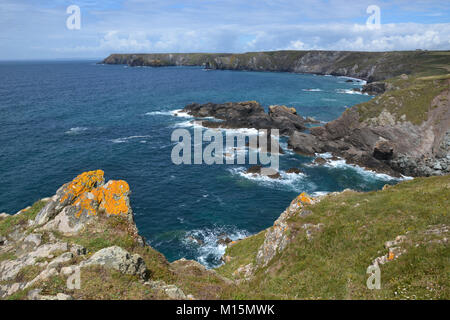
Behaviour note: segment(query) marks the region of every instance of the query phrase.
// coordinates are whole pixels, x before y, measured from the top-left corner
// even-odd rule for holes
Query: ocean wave
[[[336,89],[337,94],[338,93],[345,94],[355,94],[364,95],[368,95],[367,93],[363,93],[359,91],[357,91],[350,89]]]
[[[79,134],[89,129],[86,127],[74,127],[72,128],[71,128],[67,131],[64,133],[74,135]]]
[[[273,179],[267,176],[256,174],[247,173],[245,167],[239,167],[235,168],[231,168],[226,170],[232,174],[240,177],[260,184],[269,187],[274,188],[278,188],[281,186],[287,187],[287,188],[296,192],[302,191],[306,189],[310,190],[315,188],[315,184],[304,178],[308,177],[303,173],[296,174],[294,173],[288,173],[282,170],[278,171],[281,177],[282,178],[277,179]]]
[[[366,178],[388,181],[396,180],[397,181],[408,180],[412,179],[411,177],[403,176],[399,178],[391,176],[387,174],[381,173],[361,167],[357,165],[347,163],[345,159],[329,160],[332,157],[331,153],[321,153],[323,154],[318,154],[318,156],[328,160],[323,166],[331,168],[346,169],[351,169],[355,171],[362,176]],[[311,164],[312,166],[316,166],[316,164]]]
[[[170,111],[171,115],[173,116],[185,118],[192,118],[194,117],[190,115],[186,112],[182,111],[182,109],[175,109],[177,110]]]
[[[340,76],[337,78],[344,79],[349,79],[354,81],[353,84],[358,85],[364,85],[368,83],[366,82],[368,81],[357,78],[345,76]]]
[[[316,88],[312,88],[314,89],[302,89],[302,91],[311,92],[318,92],[323,91],[323,90]]]
[[[158,115],[171,116],[173,115],[173,111],[154,111],[152,112],[148,112],[144,114],[150,116]]]
[[[217,243],[219,239],[222,239],[227,237],[234,241],[245,238],[251,235],[247,230],[239,229],[234,226],[219,226],[210,228],[196,229],[186,232],[184,239],[182,241],[187,248],[195,251],[196,260],[208,268],[212,268],[220,266],[222,263],[221,258],[224,254],[226,249],[226,245]]]
[[[132,136],[120,138],[113,139],[109,140],[114,143],[126,143],[130,141],[130,140],[137,139],[141,139],[148,138],[152,137],[148,135],[145,135],[141,136]],[[138,142],[145,143],[146,143],[146,140],[141,140]]]

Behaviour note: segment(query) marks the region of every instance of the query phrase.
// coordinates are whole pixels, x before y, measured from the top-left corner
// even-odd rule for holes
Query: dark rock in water
[[[270,178],[273,179],[281,179],[281,176],[279,172],[277,172],[275,173],[270,175],[266,175]]]
[[[294,173],[295,174],[299,174],[303,172],[298,168],[294,168],[296,167],[292,168],[291,168],[286,171],[288,174]]]
[[[263,167],[259,165],[255,165],[247,169],[246,173],[249,174],[255,174],[262,175],[262,171]],[[269,171],[265,173],[266,176],[272,179],[280,179],[281,177],[280,173],[276,171],[269,168],[263,168],[268,170]]]
[[[329,159],[332,161],[336,161],[341,159],[340,158],[335,156],[333,156]]]
[[[375,158],[379,160],[388,160],[392,159],[394,152],[394,147],[392,143],[386,140],[379,140],[375,145],[373,152],[374,159]]]
[[[322,158],[323,157],[319,157],[315,159],[314,162],[315,164],[322,165],[327,163],[326,159]]]
[[[273,122],[273,128],[277,128],[280,130],[280,134],[288,134],[296,130],[302,131],[306,129],[305,124],[305,118],[298,116],[296,110],[293,108],[289,108],[285,106],[269,106],[269,115]]]
[[[383,82],[371,82],[373,83],[369,83],[363,86],[361,91],[362,93],[366,93],[370,95],[376,95],[384,93],[386,90],[386,84]]]
[[[300,132],[297,131],[290,135],[288,142],[288,146],[298,153],[305,155],[313,155],[316,153],[322,153],[323,148],[324,146],[322,142],[313,135]]]
[[[202,245],[204,244],[204,241],[200,239],[196,238],[192,236],[188,236],[187,239],[191,241],[196,243],[201,246]]]
[[[218,239],[216,243],[218,244],[216,245],[228,245],[226,244],[233,242],[231,241],[233,240],[228,237],[224,238],[222,238]]]
[[[253,165],[255,166],[252,166],[248,169],[247,169],[246,173],[249,174],[261,174],[261,172],[262,166],[258,165]]]
[[[314,117],[307,117],[305,120],[306,123],[315,124],[317,124],[321,123],[318,119],[317,121]]]
[[[355,82],[351,79],[349,79],[344,82],[350,83]]]
[[[200,104],[194,103],[186,106],[183,111],[194,117],[213,117],[224,121],[220,122],[214,121],[204,121],[203,124],[205,127],[216,128],[228,128],[233,129],[244,128],[267,129],[278,129],[281,135],[288,135],[297,130],[302,131],[306,129],[305,123],[305,119],[297,114],[294,108],[290,108],[283,106],[270,106],[268,115],[257,101],[248,101],[246,102],[232,102],[221,104],[208,103],[204,104]]]

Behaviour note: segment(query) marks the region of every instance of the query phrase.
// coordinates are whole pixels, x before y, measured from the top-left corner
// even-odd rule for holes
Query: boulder
[[[321,157],[317,157],[314,161],[315,164],[319,165],[323,165],[327,163],[327,160]]]
[[[144,260],[140,256],[136,254],[132,255],[122,248],[118,246],[114,246],[106,248],[100,250],[93,255],[87,260],[82,262],[79,267],[85,267],[93,265],[98,265],[117,270],[125,274],[137,275],[143,279],[148,279],[148,271],[145,264]]]
[[[286,172],[286,173],[291,174],[300,174],[303,172],[298,168],[293,167],[293,168],[288,169]]]
[[[373,157],[379,160],[391,160],[394,154],[394,147],[393,143],[389,141],[384,139],[380,139],[375,145],[373,151]]]
[[[313,135],[296,131],[289,136],[288,145],[291,148],[296,152],[305,155],[313,155],[316,153],[322,153],[324,145],[317,137]]]

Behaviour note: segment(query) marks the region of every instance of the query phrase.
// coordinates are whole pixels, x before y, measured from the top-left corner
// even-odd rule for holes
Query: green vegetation
[[[450,177],[444,177],[419,178],[390,187],[382,191],[364,193],[348,192],[327,196],[321,202],[307,207],[314,213],[306,217],[296,216],[289,221],[292,231],[296,236],[283,252],[279,253],[266,267],[258,270],[253,279],[226,293],[224,298],[273,299],[450,299],[450,250],[443,240],[448,234],[431,233],[426,231],[443,225],[450,226]],[[408,240],[400,245],[407,252],[381,267],[381,290],[369,290],[366,286],[367,275],[366,270],[375,258],[388,253],[383,243],[394,239],[399,235],[406,235]],[[228,250],[227,254],[232,255],[234,251],[241,256],[254,257],[257,251],[254,236],[239,242]],[[313,240],[308,240],[301,226],[306,223],[321,223],[325,225],[322,231],[314,235]],[[230,274],[227,268],[221,267],[218,272]],[[242,260],[242,264],[236,261],[234,265],[245,264],[249,260]]]
[[[444,91],[450,89],[450,73],[443,75],[422,77],[409,77],[406,79],[396,78],[386,81],[388,87],[393,88],[383,94],[365,103],[355,106],[360,114],[360,121],[364,121],[368,119],[377,117],[384,110],[388,111],[394,116],[396,121],[404,120],[409,121],[414,124],[418,125],[427,120],[429,109],[438,107],[431,104],[434,98]]]
[[[12,215],[4,219],[0,220],[0,235],[5,236],[13,231],[14,228],[19,225],[26,225],[30,219],[34,219],[39,211],[44,207],[46,202],[40,200],[35,203],[28,209],[19,214]]]
[[[261,245],[263,244],[266,231],[264,230],[259,233],[248,238],[243,241],[239,241],[234,245],[227,248],[225,255],[231,257],[231,260],[217,269],[220,274],[231,279],[233,278],[233,273],[236,269],[242,265],[247,265],[255,262],[256,255],[249,255],[248,252],[256,252]]]

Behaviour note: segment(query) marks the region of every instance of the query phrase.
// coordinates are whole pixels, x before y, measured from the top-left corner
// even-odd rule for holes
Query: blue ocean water
[[[133,68],[117,65],[99,65],[92,61],[53,62],[0,62],[0,212],[15,212],[41,198],[53,195],[59,186],[86,170],[103,169],[107,179],[124,179],[130,184],[132,191],[131,201],[140,233],[146,237],[151,245],[173,260],[183,257],[198,260],[208,266],[218,266],[224,248],[215,242],[224,233],[234,239],[257,232],[271,225],[293,198],[303,191],[313,194],[342,190],[346,188],[361,190],[380,189],[385,183],[396,183],[395,179],[346,165],[343,161],[335,161],[327,166],[311,166],[313,158],[300,156],[288,151],[280,157],[281,180],[255,179],[244,175],[245,165],[174,165],[171,161],[171,133],[175,128],[184,127],[193,130],[188,118],[174,117],[171,112],[193,102],[198,103],[256,100],[266,107],[275,103],[295,107],[300,114],[324,121],[335,119],[349,106],[369,100],[369,96],[352,93],[351,89],[360,86],[360,83],[347,83],[345,78],[284,73],[221,71],[207,71],[197,67]],[[300,167],[305,175],[289,175],[284,172],[291,167]],[[202,244],[192,241],[192,237],[202,240]]]

